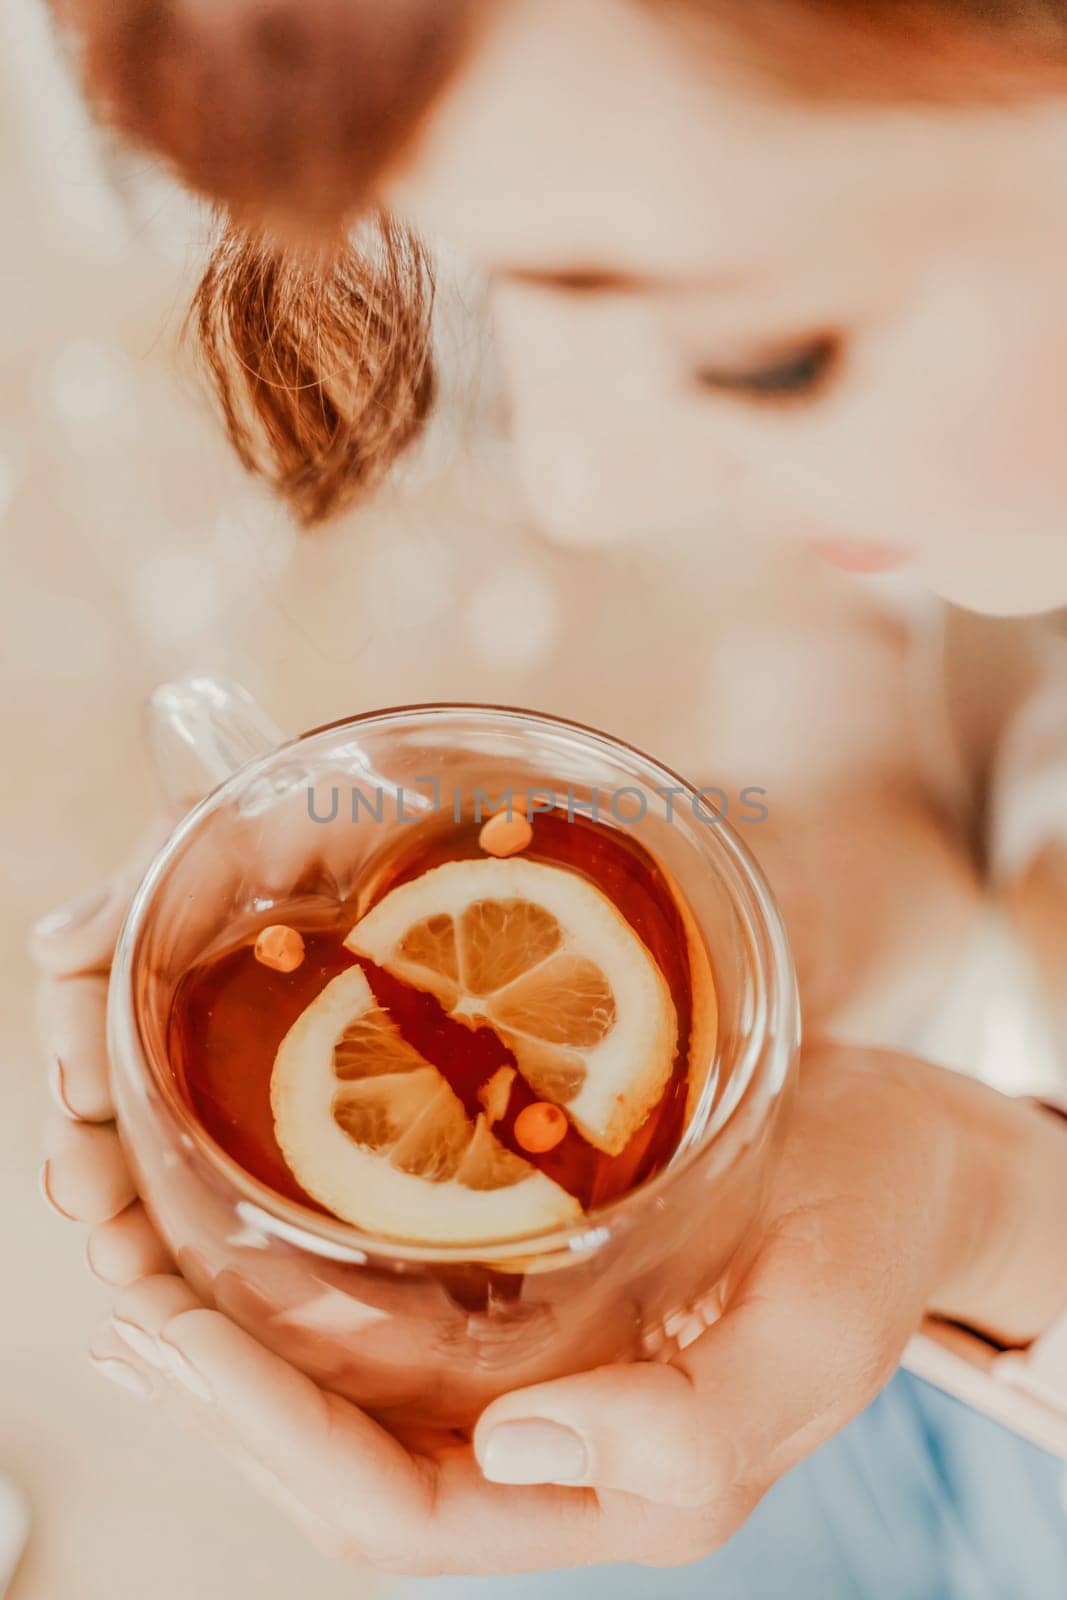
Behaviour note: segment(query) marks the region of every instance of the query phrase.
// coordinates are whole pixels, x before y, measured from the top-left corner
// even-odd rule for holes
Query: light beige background
[[[143,162],[113,159],[88,137],[32,0],[10,0],[0,12],[0,273],[0,1219],[0,1462],[29,1492],[35,1527],[14,1600],[214,1600],[354,1596],[375,1584],[327,1566],[223,1464],[90,1374],[83,1354],[109,1299],[83,1267],[79,1234],[46,1213],[35,1192],[46,1077],[32,1038],[24,931],[34,916],[92,885],[116,863],[153,809],[153,786],[140,745],[140,706],[153,683],[193,666],[223,669],[248,684],[283,726],[294,730],[372,705],[433,698],[484,698],[543,707],[610,727],[692,773],[798,794],[816,766],[824,783],[833,755],[815,749],[811,700],[851,765],[869,764],[901,742],[909,693],[898,635],[843,581],[822,576],[806,558],[709,545],[702,554],[553,547],[523,522],[498,434],[494,384],[469,382],[481,348],[463,311],[477,293],[447,266],[443,272],[453,404],[419,459],[376,506],[329,533],[297,538],[282,516],[236,472],[175,344],[205,228]]]

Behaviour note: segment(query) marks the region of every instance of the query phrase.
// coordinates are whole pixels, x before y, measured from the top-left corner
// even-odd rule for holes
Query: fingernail
[[[111,891],[105,888],[93,891],[59,909],[45,915],[34,924],[33,935],[37,941],[46,941],[70,934],[91,922],[103,909],[111,897]]]
[[[49,1073],[49,1086],[52,1097],[61,1112],[72,1121],[77,1121],[81,1120],[76,1112],[68,1101],[66,1096],[65,1073],[62,1059],[54,1056]]]
[[[167,1362],[161,1343],[144,1329],[134,1322],[114,1315],[112,1325],[115,1332],[129,1348],[147,1364],[160,1371],[167,1371]]]
[[[94,1370],[104,1377],[142,1398],[147,1398],[151,1393],[152,1387],[148,1379],[130,1364],[118,1358],[89,1355],[89,1361]]]
[[[214,1403],[215,1397],[212,1389],[203,1376],[182,1352],[168,1340],[162,1338],[160,1345],[166,1370],[175,1379],[192,1395],[199,1400],[206,1403]]]
[[[588,1454],[582,1438],[567,1426],[541,1419],[531,1419],[503,1423],[491,1430],[481,1460],[483,1475],[491,1481],[510,1484],[577,1483],[584,1479],[588,1470]]]
[[[53,1195],[50,1184],[50,1162],[46,1160],[39,1169],[38,1178],[38,1184],[41,1195],[51,1210],[57,1215],[67,1221],[76,1221],[74,1217],[60,1206]]]

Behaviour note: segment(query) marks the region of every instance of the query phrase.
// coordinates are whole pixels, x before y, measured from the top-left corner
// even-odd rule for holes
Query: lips
[[[898,547],[866,542],[845,540],[811,541],[811,548],[825,561],[840,570],[856,574],[874,574],[896,569],[909,559],[909,552]]]

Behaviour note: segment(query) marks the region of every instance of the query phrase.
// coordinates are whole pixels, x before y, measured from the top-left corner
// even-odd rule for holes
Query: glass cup
[[[321,1383],[395,1425],[468,1426],[489,1400],[508,1389],[611,1361],[668,1354],[715,1315],[724,1280],[752,1232],[779,1137],[798,1052],[799,1020],[794,973],[783,926],[764,877],[737,835],[683,780],[627,745],[565,720],[507,708],[442,704],[368,712],[285,742],[245,692],[214,679],[191,678],[157,691],[151,705],[154,748],[172,797],[185,800],[212,781],[218,786],[186,816],[156,857],[131,906],[114,960],[109,1015],[109,1041],[120,1132],[148,1213],[197,1293]],[[646,1184],[566,1226],[524,1240],[445,1247],[383,1240],[284,1198],[252,1177],[207,1135],[180,1090],[166,1055],[168,1021],[178,981],[205,955],[232,942],[234,927],[267,923],[296,899],[330,909],[360,893],[404,831],[450,807],[470,808],[476,788],[486,795],[532,791],[630,832],[682,890],[714,971],[717,1025],[693,1030],[701,1104],[669,1165]]]

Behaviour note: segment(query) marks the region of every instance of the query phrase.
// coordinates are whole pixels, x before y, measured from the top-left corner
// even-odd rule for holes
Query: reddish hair
[[[106,121],[127,140],[162,155],[183,184],[220,205],[224,219],[217,247],[195,298],[192,318],[231,440],[245,466],[264,477],[306,525],[323,520],[372,487],[419,431],[431,405],[434,387],[431,354],[432,270],[420,242],[376,209],[376,190],[386,172],[405,157],[433,103],[467,47],[477,5],[469,0],[53,0],[79,46],[88,95]],[[359,246],[351,241],[352,224],[362,217]]]
[[[972,102],[1009,99],[1067,86],[1067,0],[742,0],[640,0],[646,8],[673,17],[696,33],[702,24],[720,52],[726,40],[734,44],[744,65],[791,93],[832,101]]]
[[[194,306],[194,319],[231,438],[247,468],[264,475],[306,524],[326,518],[372,485],[417,433],[431,404],[430,324],[434,281],[420,243],[376,209],[381,179],[410,152],[434,104],[471,47],[478,23],[492,11],[492,0],[52,0],[79,43],[89,97],[122,136],[161,155],[186,185],[218,203],[228,218]],[[1067,0],[639,0],[646,8],[692,29],[707,26],[709,42],[795,91],[822,96],[962,99],[1036,92],[1064,82],[1067,69]],[[362,217],[363,248],[352,245],[350,229]]]

